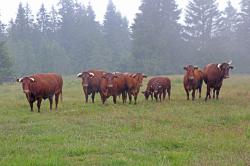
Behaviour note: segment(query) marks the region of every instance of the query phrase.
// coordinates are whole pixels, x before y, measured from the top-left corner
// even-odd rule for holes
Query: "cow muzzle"
[[[111,84],[110,84],[106,87],[111,88],[114,86]]]
[[[190,81],[194,80],[194,78],[192,75],[190,78],[189,76],[189,80],[192,80]]]
[[[23,90],[23,93],[27,94],[31,92],[28,90]]]
[[[83,84],[83,87],[88,87],[88,84]]]

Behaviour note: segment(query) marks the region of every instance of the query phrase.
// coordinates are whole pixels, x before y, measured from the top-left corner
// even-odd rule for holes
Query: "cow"
[[[187,98],[188,101],[189,99],[189,92],[192,91],[192,100],[196,99],[195,98],[195,94],[196,88],[199,92],[199,98],[201,98],[201,93],[203,81],[203,75],[202,71],[198,69],[198,67],[192,65],[188,65],[184,67],[185,72],[186,71],[184,76],[183,81],[184,88],[186,92]]]
[[[232,61],[226,63],[225,62],[220,64],[209,64],[205,66],[204,71],[204,81],[207,85],[207,90],[206,94],[205,101],[207,101],[208,96],[210,100],[211,97],[210,92],[212,88],[213,90],[213,98],[215,98],[215,91],[216,93],[216,99],[218,99],[218,98],[223,81],[225,79],[229,78],[229,70],[235,68],[231,65],[232,63]]]
[[[146,90],[142,92],[144,95],[147,101],[150,95],[152,100],[153,100],[153,94],[156,100],[158,100],[158,95],[160,98],[162,93],[163,95],[163,100],[165,100],[166,94],[167,93],[168,93],[168,97],[170,101],[171,91],[171,80],[167,77],[154,77],[150,79],[147,84]],[[161,101],[161,98],[160,99]]]
[[[122,99],[124,104],[126,101],[126,93],[127,89],[125,77],[123,74],[115,73],[105,73],[102,77],[100,84],[100,93],[103,105],[105,103],[106,99],[110,97],[111,95],[113,98],[113,103],[116,104],[116,100],[117,96],[122,95]]]
[[[90,70],[88,71],[82,72],[78,74],[77,75],[78,78],[82,78],[82,85],[85,96],[85,100],[87,104],[88,102],[88,97],[91,93],[92,103],[94,103],[95,96],[95,92],[96,93],[100,92],[100,81],[102,77],[106,72],[105,72],[101,70]]]
[[[40,74],[36,74],[29,76],[23,77],[16,80],[18,82],[22,83],[23,92],[24,92],[28,101],[29,102],[31,111],[33,112],[33,103],[37,100],[37,104],[38,112],[40,112],[40,108],[42,99],[44,99],[44,100],[48,98],[50,103],[50,110],[52,110],[53,98],[54,94],[55,96],[56,111],[58,105],[59,95],[61,95],[61,101],[62,99],[62,93],[63,81],[62,76],[55,73],[42,73]]]
[[[137,102],[137,97],[143,82],[143,79],[147,77],[147,76],[141,73],[124,73],[126,81],[127,91],[129,99],[129,103],[131,104],[132,100],[132,96],[134,96],[134,104],[138,103]]]

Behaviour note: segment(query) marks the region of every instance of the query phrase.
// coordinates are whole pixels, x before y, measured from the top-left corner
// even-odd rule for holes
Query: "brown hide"
[[[33,101],[34,103],[37,99],[38,102],[37,107],[38,105],[38,110],[40,113],[40,108],[41,100],[49,98],[50,102],[50,109],[52,109],[52,103],[53,97],[55,94],[56,107],[57,109],[58,100],[60,93],[62,96],[62,92],[63,80],[61,76],[55,73],[46,73],[42,74],[34,74],[34,75],[18,79],[17,81],[22,83],[23,92],[24,92],[29,103],[30,103],[31,111],[33,111]]]

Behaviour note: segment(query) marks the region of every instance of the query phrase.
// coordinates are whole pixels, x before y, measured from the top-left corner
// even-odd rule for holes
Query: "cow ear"
[[[187,67],[186,66],[182,69],[187,70]]]
[[[230,69],[234,69],[234,66],[229,66]]]
[[[198,66],[194,66],[194,69],[198,69]]]
[[[84,73],[78,73],[77,76],[79,78],[81,78],[83,74]]]

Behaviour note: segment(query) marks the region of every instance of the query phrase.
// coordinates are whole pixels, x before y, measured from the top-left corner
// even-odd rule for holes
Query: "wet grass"
[[[37,113],[37,109],[32,113],[18,83],[1,85],[0,92],[0,165],[96,165],[186,165],[250,165],[250,76],[235,75],[224,82],[219,100],[211,100],[204,103],[205,85],[203,89],[203,98],[192,101],[187,101],[183,88],[181,76],[171,76],[173,86],[171,100],[160,103],[153,101],[145,101],[141,94],[137,105],[122,104],[120,98],[115,106],[110,98],[106,105],[101,104],[99,94],[95,104],[84,102],[83,94],[80,80],[70,77],[64,77],[63,103],[59,105],[59,111],[49,111],[49,105],[47,100],[42,103],[41,114]]]

